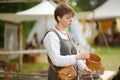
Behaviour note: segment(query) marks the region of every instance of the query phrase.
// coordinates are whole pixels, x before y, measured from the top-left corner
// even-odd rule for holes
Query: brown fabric
[[[68,66],[61,69],[62,70],[57,71],[58,75],[57,75],[60,80],[73,80],[77,75],[76,70],[75,72],[74,66]]]

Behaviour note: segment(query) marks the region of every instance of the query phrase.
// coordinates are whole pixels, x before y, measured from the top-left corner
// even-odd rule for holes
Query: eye
[[[66,17],[66,19],[70,19],[70,17]]]
[[[68,19],[70,18],[65,18]]]

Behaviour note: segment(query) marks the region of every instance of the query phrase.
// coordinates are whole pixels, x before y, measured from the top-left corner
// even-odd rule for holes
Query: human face
[[[71,13],[67,14],[66,14],[61,18],[59,19],[59,23],[65,28],[69,27],[72,23],[72,18],[73,18]]]

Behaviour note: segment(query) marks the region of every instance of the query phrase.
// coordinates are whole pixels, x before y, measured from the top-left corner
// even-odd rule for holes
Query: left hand
[[[92,73],[93,71],[87,67],[86,66],[85,71],[87,71],[88,73]]]

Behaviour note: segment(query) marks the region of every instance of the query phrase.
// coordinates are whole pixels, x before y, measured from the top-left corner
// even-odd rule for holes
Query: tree
[[[4,24],[1,20],[0,23],[0,48],[4,46]]]
[[[32,7],[39,3],[39,2],[29,2],[29,3],[0,3],[0,13],[15,13],[15,12],[22,11]],[[4,47],[4,22],[3,21],[0,21],[0,48],[3,48]],[[31,27],[28,27],[27,30],[31,29]],[[26,24],[24,23],[24,24]],[[30,26],[30,24],[29,25]],[[27,26],[28,26],[28,25]]]
[[[90,11],[96,8],[102,4],[106,1],[108,0],[77,0],[77,6],[83,10],[84,11]]]
[[[20,11],[25,10],[32,7],[37,4],[39,3],[37,2],[33,2],[35,3],[32,2],[30,3],[0,3],[0,13],[4,13],[2,12],[7,13],[14,13]]]

